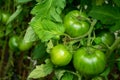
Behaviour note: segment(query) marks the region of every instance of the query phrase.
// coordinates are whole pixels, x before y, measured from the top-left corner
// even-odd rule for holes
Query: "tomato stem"
[[[109,58],[112,53],[117,47],[117,46],[120,42],[120,37],[118,37],[112,45],[113,46],[109,47],[109,49],[106,54],[107,58]]]
[[[89,30],[87,34],[88,36],[87,42],[87,46],[90,46],[91,44],[91,35],[94,27],[97,21],[96,19],[94,20],[92,21],[94,22],[92,22]]]

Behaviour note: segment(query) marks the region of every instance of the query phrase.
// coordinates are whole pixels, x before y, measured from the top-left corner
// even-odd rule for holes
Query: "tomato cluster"
[[[18,37],[19,36],[12,36],[11,38],[10,36],[9,43],[9,48],[14,51],[25,51],[29,50],[32,46],[33,43],[31,42],[26,42]]]
[[[74,66],[75,70],[79,72],[80,74],[85,75],[97,75],[101,73],[105,70],[107,60],[106,62],[106,59],[105,52],[99,49],[100,48],[93,47],[96,45],[101,45],[102,43],[102,46],[110,46],[114,43],[115,39],[115,35],[113,33],[102,31],[98,34],[94,35],[91,35],[91,38],[90,35],[94,31],[91,31],[91,33],[88,33],[91,27],[90,22],[89,23],[87,15],[83,12],[76,10],[72,10],[74,11],[71,11],[67,14],[65,16],[63,20],[64,21],[65,33],[66,34],[70,36],[71,37],[66,38],[69,40],[67,40],[66,44],[65,41],[63,45],[63,43],[55,45],[51,50],[50,53],[50,57],[53,64],[57,66],[68,66],[71,61],[73,66]],[[75,49],[73,48],[77,45],[75,44],[80,44],[80,43],[84,37],[85,43],[89,42],[88,39],[93,39],[91,40],[90,40],[91,45],[83,45],[78,47],[80,48]],[[88,35],[83,37],[82,38],[81,40],[81,36],[85,35],[86,34]],[[71,41],[76,42],[71,45]],[[71,50],[70,45],[72,48]],[[94,44],[91,43],[93,42]],[[71,38],[69,39],[67,38]]]

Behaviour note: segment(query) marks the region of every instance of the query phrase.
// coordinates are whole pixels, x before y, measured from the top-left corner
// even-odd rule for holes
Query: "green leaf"
[[[118,21],[116,21],[115,25],[110,27],[111,28],[109,28],[111,32],[114,32],[120,30],[120,20]]]
[[[47,53],[50,53],[52,48],[54,47],[52,40],[49,40],[47,43],[47,50],[46,48]]]
[[[119,7],[120,7],[120,0],[113,0],[115,4]]]
[[[119,9],[115,7],[109,6],[105,5],[107,6],[94,6],[90,12],[89,11],[89,16],[90,16],[98,20],[99,20],[104,24],[114,24],[116,21],[120,20],[120,13]]]
[[[52,38],[56,36],[62,35],[64,33],[64,29],[63,24],[59,23],[56,23],[51,21],[47,19],[41,19],[43,20],[39,19],[33,19],[31,23],[30,24],[33,28],[35,32],[42,41],[47,41]]]
[[[72,3],[74,1],[72,0],[67,0],[67,2]]]
[[[48,58],[47,60],[46,58],[45,63],[47,64],[43,64],[36,66],[36,68],[29,74],[28,79],[31,78],[35,79],[44,77],[51,73],[53,70],[53,65]]]
[[[104,72],[101,74],[100,75],[106,79],[104,80],[108,80],[108,76],[110,72],[110,67],[109,67],[107,68],[106,68]]]
[[[62,80],[75,80],[73,78],[75,77],[70,73],[64,73],[64,74],[61,79]]]
[[[61,13],[65,6],[65,0],[45,0],[41,1],[38,3],[37,4],[32,10],[31,13],[35,15],[36,18],[41,18],[39,17],[43,18],[47,18],[54,21],[61,22],[62,22],[62,20],[60,16]]]
[[[117,61],[117,65],[119,72],[120,70],[120,60],[118,63]]]
[[[44,43],[41,42],[36,45],[34,50],[33,51],[32,55],[32,59],[39,59],[43,58],[46,54],[45,55],[46,49],[46,47]]]
[[[57,70],[55,70],[55,75],[58,80],[61,80],[62,77],[66,71],[67,70],[63,70],[59,69]]]
[[[31,13],[36,16],[34,17],[33,17],[30,23],[30,25],[38,36],[41,41],[46,41],[51,40],[49,39],[56,37],[54,36],[59,36],[63,34],[64,32],[64,28],[62,23],[62,19],[61,19],[60,15],[65,6],[65,0],[42,0],[38,2],[36,6],[32,9]]]
[[[38,36],[37,36],[32,28],[33,27],[28,27],[27,29],[23,40],[25,41],[23,42],[32,42],[38,40]]]

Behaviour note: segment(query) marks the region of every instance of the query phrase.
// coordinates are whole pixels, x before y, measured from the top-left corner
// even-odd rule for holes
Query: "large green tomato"
[[[99,34],[98,34],[94,41],[95,41],[96,44],[100,44],[103,43],[109,46],[110,46],[114,43],[115,39],[115,35],[112,33],[104,31],[103,31]]]
[[[83,47],[81,48],[76,51],[76,53],[74,53],[73,60],[73,64],[76,70],[82,74],[85,75],[96,75],[103,72],[105,68],[106,64],[106,58],[103,52],[97,49],[90,47]]]
[[[10,38],[9,41],[9,48],[13,50],[14,51],[18,51],[19,49],[18,50],[19,41],[17,40],[19,40],[18,36],[14,36]]]
[[[74,10],[70,12],[64,17],[64,25],[66,33],[72,37],[78,37],[83,35],[88,32],[89,28],[89,26],[90,26],[88,22],[83,19],[87,18],[86,14],[76,10]]]
[[[31,42],[26,42],[23,40],[22,39],[19,43],[19,47],[18,45],[20,51],[26,51],[30,49],[32,47],[33,43]]]
[[[52,63],[58,66],[64,66],[68,64],[69,64],[70,60],[71,62],[72,56],[72,55],[67,49],[64,45],[60,44],[56,45],[56,46],[52,48],[50,55],[50,56]]]

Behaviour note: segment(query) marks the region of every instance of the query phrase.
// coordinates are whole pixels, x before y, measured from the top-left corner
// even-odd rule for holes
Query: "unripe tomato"
[[[10,38],[9,41],[9,45],[10,49],[15,50],[13,51],[18,51],[19,50],[18,46],[19,42],[18,40],[19,40],[18,36],[14,36]]]
[[[50,56],[52,63],[58,66],[64,66],[68,64],[69,64],[70,60],[71,62],[72,56],[72,55],[67,49],[64,45],[60,44],[56,45],[56,46],[52,48],[50,55]]]
[[[75,68],[75,69],[84,75],[96,75],[103,72],[105,68],[106,64],[106,58],[103,52],[97,49],[91,48],[93,47],[83,47],[79,49],[75,52],[77,53],[74,53],[73,60],[73,64]]]
[[[1,15],[1,19],[2,23],[4,23],[5,24],[8,20],[10,16],[10,14],[3,12]]]
[[[84,20],[87,16],[83,13],[76,10],[74,10],[70,12],[64,17],[64,25],[66,33],[72,37],[78,37],[83,35],[88,32],[89,28],[89,26],[90,26],[88,22]]]
[[[32,46],[33,43],[31,42],[26,42],[23,40],[22,39],[19,43],[19,47],[18,45],[20,51],[25,51],[29,50]]]
[[[96,44],[100,44],[103,43],[107,45],[111,46],[115,40],[115,35],[112,33],[104,31],[100,32],[97,36],[94,41],[95,41]]]

